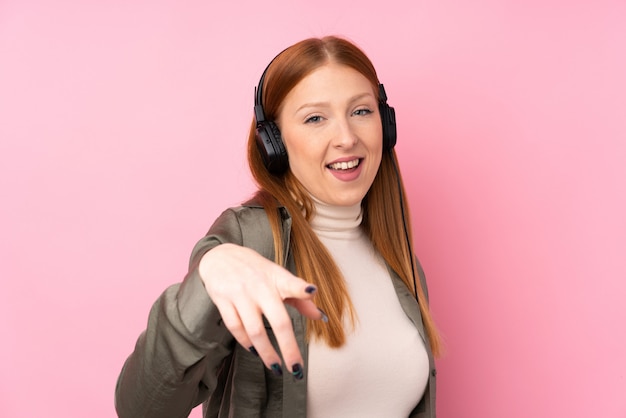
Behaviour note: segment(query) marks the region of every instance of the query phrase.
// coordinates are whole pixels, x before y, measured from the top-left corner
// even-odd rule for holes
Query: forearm
[[[192,408],[207,398],[217,384],[217,370],[232,348],[233,338],[221,323],[219,312],[212,303],[195,268],[193,268],[182,284],[172,286],[165,291],[152,307],[146,331],[139,337],[134,351],[127,360],[118,380],[115,397],[116,408],[120,418],[132,417],[169,418],[188,416]]]

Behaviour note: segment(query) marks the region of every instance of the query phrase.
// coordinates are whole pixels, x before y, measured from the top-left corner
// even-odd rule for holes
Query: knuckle
[[[225,324],[229,331],[233,334],[239,335],[240,334],[243,332],[243,327],[241,323],[226,323],[225,321]]]
[[[291,322],[288,318],[287,320],[282,320],[278,321],[272,326],[274,333],[279,334],[283,334],[292,332],[293,330]]]
[[[247,333],[251,339],[258,339],[264,336],[265,334],[265,328],[262,323],[258,325],[255,325],[247,329]]]

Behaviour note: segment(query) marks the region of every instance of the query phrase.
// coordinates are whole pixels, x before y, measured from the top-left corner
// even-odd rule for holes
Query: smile
[[[333,170],[348,170],[352,169],[356,167],[360,164],[361,160],[357,158],[351,161],[339,162],[327,165],[327,167]]]

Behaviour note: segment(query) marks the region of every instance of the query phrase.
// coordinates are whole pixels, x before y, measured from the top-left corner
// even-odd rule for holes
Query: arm
[[[292,305],[304,315],[312,319],[322,319],[323,315],[312,301],[315,288],[265,257],[255,250],[264,228],[251,212],[228,210],[221,215],[205,237],[195,246],[190,262],[190,269],[182,284],[169,287],[152,307],[146,331],[140,337],[134,351],[125,363],[116,388],[116,408],[120,418],[133,417],[159,418],[187,417],[191,409],[213,395],[219,405],[224,389],[224,375],[229,372],[231,354],[237,340],[244,348],[253,347],[268,368],[280,367],[281,358],[265,332],[264,317],[270,323],[289,371],[293,372],[293,365],[302,365],[302,359],[285,303]]]
[[[221,321],[219,312],[208,296],[198,270],[198,265],[202,255],[219,244],[226,242],[241,243],[241,234],[236,217],[232,211],[225,211],[214,224],[206,237],[197,244],[192,254],[189,272],[182,283],[170,287],[160,296],[151,309],[146,330],[139,337],[134,351],[127,360],[118,379],[115,395],[115,405],[119,418],[157,417],[186,417],[194,407],[203,401],[216,389],[219,368],[231,352],[234,342],[233,338]]]

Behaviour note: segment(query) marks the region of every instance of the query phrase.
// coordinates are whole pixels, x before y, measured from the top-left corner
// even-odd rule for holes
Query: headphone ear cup
[[[383,151],[389,151],[395,146],[397,139],[397,134],[395,113],[395,109],[386,103],[379,103],[379,109],[380,113],[383,132]]]
[[[264,121],[257,124],[256,131],[256,138],[257,146],[262,157],[264,163],[269,172],[273,174],[282,174],[288,169],[288,156],[278,127],[273,121]]]

